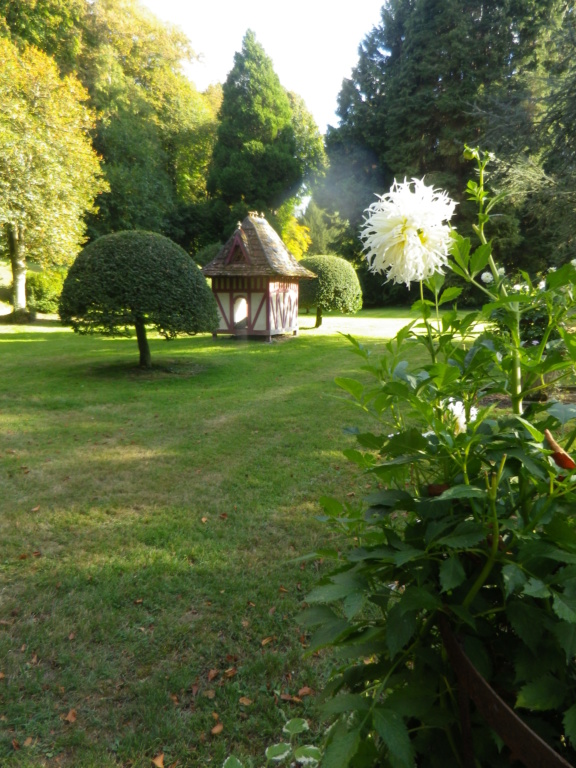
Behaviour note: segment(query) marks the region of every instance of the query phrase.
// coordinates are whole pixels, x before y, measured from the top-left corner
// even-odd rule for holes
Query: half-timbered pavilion
[[[217,333],[225,334],[265,336],[270,340],[271,336],[298,332],[298,291],[300,279],[312,279],[317,276],[301,266],[288,250],[276,232],[263,217],[251,212],[238,226],[235,232],[213,260],[203,268],[203,274],[212,279],[212,290],[217,302],[220,318],[220,323]]]

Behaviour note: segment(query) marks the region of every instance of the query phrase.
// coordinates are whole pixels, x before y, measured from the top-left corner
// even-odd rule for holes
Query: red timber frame
[[[221,276],[212,278],[212,290],[219,308],[221,319],[221,326],[216,333],[238,335],[269,336],[290,332],[297,333],[298,304],[297,295],[298,285],[297,281],[281,281],[262,276],[247,276],[229,277]],[[247,325],[240,330],[234,324],[234,303],[242,297],[247,301]],[[286,293],[289,298],[279,316],[277,310],[276,295]],[[296,297],[294,301],[289,293],[296,288]],[[257,323],[261,328],[256,328]]]

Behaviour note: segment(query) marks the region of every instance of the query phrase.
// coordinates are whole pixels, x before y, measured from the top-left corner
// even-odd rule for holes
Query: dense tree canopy
[[[254,33],[249,30],[244,38],[241,52],[235,53],[234,64],[223,87],[223,96],[217,137],[208,182],[208,191],[230,205],[243,201],[249,208],[269,211],[279,207],[285,200],[298,192],[308,175],[317,172],[324,164],[324,150],[318,129],[300,97],[286,93],[274,71],[272,62],[256,39]]]
[[[328,131],[327,146],[331,167],[324,186],[314,194],[319,205],[346,217],[355,232],[364,210],[374,199],[373,194],[387,191],[394,178],[426,177],[428,182],[448,190],[460,203],[458,210],[459,226],[465,230],[470,225],[471,213],[463,194],[468,173],[462,158],[463,144],[481,144],[487,149],[495,148],[495,135],[490,121],[495,108],[510,115],[512,104],[521,105],[523,120],[531,131],[539,111],[535,101],[549,86],[542,76],[549,72],[554,46],[549,45],[565,17],[565,0],[500,0],[488,3],[483,0],[389,0],[382,8],[381,21],[365,38],[360,48],[358,64],[349,80],[345,80],[339,97],[340,127]],[[499,220],[499,244],[515,262],[526,249],[522,237],[526,223],[515,206],[510,204]],[[509,127],[508,138],[514,135],[514,128]]]
[[[0,224],[12,266],[14,312],[18,313],[26,309],[25,281],[27,260],[31,259],[44,267],[70,264],[85,239],[85,213],[92,210],[96,195],[104,188],[98,158],[92,147],[88,133],[92,125],[92,115],[85,105],[88,95],[72,74],[62,79],[53,60],[33,46],[25,46],[21,52],[7,38],[0,38],[0,100],[2,107],[0,114]]]
[[[153,325],[160,334],[169,339],[180,333],[192,334],[214,331],[219,323],[215,300],[206,280],[195,263],[181,247],[159,234],[142,231],[127,231],[101,237],[84,248],[72,266],[66,278],[60,300],[59,310],[62,321],[79,333],[129,337],[131,329],[135,329],[140,353],[140,366],[151,367],[151,357],[146,335],[146,325]]]

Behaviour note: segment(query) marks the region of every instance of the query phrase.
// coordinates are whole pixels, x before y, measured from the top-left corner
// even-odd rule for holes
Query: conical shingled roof
[[[314,279],[316,275],[299,264],[286,247],[276,232],[264,218],[255,213],[250,213],[212,261],[202,269],[203,274],[209,277],[224,276],[275,276]],[[235,255],[240,249],[241,253],[237,259]]]

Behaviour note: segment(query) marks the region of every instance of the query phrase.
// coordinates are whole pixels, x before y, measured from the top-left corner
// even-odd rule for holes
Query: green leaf
[[[547,585],[539,579],[532,577],[524,584],[523,593],[532,597],[539,598],[546,598],[550,596],[550,591]]]
[[[530,434],[535,441],[539,442],[543,442],[545,436],[531,424],[525,419],[518,415],[515,415],[516,420],[520,422],[526,429]]]
[[[279,744],[272,745],[267,748],[265,754],[267,759],[279,762],[283,760],[292,755],[292,746],[288,743],[277,743]]]
[[[398,605],[394,605],[388,612],[386,623],[386,642],[390,656],[393,659],[400,650],[407,644],[414,634],[417,625],[415,612],[409,612],[403,613]]]
[[[443,388],[459,380],[462,374],[460,369],[456,366],[443,363],[436,363],[429,366],[425,369],[429,372],[430,377],[438,388]]]
[[[576,624],[565,622],[559,622],[553,626],[553,632],[557,638],[559,643],[566,655],[566,660],[567,664],[571,664],[576,654]]]
[[[452,548],[468,548],[480,542],[487,536],[483,526],[473,521],[465,521],[457,526],[452,533],[438,540],[435,545],[441,545]]]
[[[565,686],[558,680],[550,675],[546,675],[535,681],[526,684],[520,689],[515,706],[533,710],[542,711],[558,708],[562,704],[565,694]]]
[[[569,421],[576,418],[576,405],[557,402],[547,408],[547,412],[559,421],[563,425]]]
[[[326,513],[331,516],[341,516],[344,510],[342,503],[335,499],[330,497],[322,496],[319,500],[320,504]]]
[[[335,697],[323,704],[322,709],[323,714],[330,715],[352,712],[362,712],[370,710],[370,701],[367,697],[356,694],[344,694]]]
[[[473,498],[486,498],[486,492],[484,489],[480,489],[470,485],[462,484],[461,485],[452,486],[452,487],[445,491],[439,496],[434,498],[434,501],[443,501],[452,499]]]
[[[558,332],[562,338],[566,347],[566,349],[572,361],[576,361],[576,334],[567,331],[560,327],[557,327]]]
[[[310,729],[307,721],[303,718],[294,718],[285,723],[282,731],[292,736],[301,733]]]
[[[414,760],[413,750],[408,730],[402,718],[393,710],[379,707],[374,710],[373,715],[373,719],[374,727],[386,746],[390,754],[393,764],[399,768],[412,768]]]
[[[443,561],[440,567],[439,572],[440,581],[442,588],[442,592],[446,592],[459,586],[466,579],[466,573],[457,555],[453,554],[448,559]]]
[[[460,275],[466,277],[467,275],[466,270],[467,272],[470,256],[471,242],[469,238],[465,238],[454,231],[452,234],[453,240],[451,247],[451,253],[456,263],[460,268]]]
[[[438,304],[441,305],[447,302],[453,301],[460,296],[462,292],[462,288],[457,287],[453,286],[448,288],[443,292],[439,298]]]
[[[294,755],[295,760],[306,765],[313,765],[314,762],[319,763],[322,757],[322,752],[318,747],[311,745],[304,745],[295,750]]]
[[[309,627],[317,625],[321,623],[333,621],[339,618],[328,606],[315,606],[315,607],[307,609],[299,614],[296,618],[299,624],[306,627]]]
[[[350,626],[347,620],[343,619],[337,619],[331,622],[327,622],[321,626],[314,634],[310,642],[310,647],[312,651],[316,651],[324,647],[335,644],[337,640],[349,630]]]
[[[361,739],[360,729],[356,729],[348,731],[344,723],[340,722],[333,729],[322,762],[322,768],[348,768],[359,747]]]
[[[562,593],[557,593],[554,595],[553,606],[553,610],[559,618],[572,624],[576,622],[576,597],[568,597]]]
[[[488,264],[491,252],[491,244],[481,244],[472,254],[470,260],[470,271],[473,276],[484,269]]]
[[[229,756],[223,764],[222,768],[244,768],[243,764],[234,756]]]
[[[567,710],[564,715],[563,722],[566,737],[568,738],[572,746],[576,748],[576,704],[575,704]]]
[[[502,568],[502,573],[506,597],[508,597],[520,588],[526,581],[526,576],[522,570],[515,564],[511,563],[506,565]]]
[[[358,400],[361,400],[364,392],[364,385],[356,380],[342,377],[338,377],[334,379],[337,386],[338,386],[350,394]]]
[[[421,431],[414,429],[410,429],[403,432],[396,434],[388,440],[385,446],[385,454],[393,456],[398,456],[426,450],[428,446],[428,442],[422,435]]]
[[[543,615],[542,611],[526,602],[526,600],[515,599],[510,602],[506,609],[506,614],[512,627],[518,636],[534,654],[536,653],[538,644],[541,638],[544,628]]]
[[[402,596],[397,606],[401,613],[403,614],[409,611],[435,611],[441,606],[442,602],[439,597],[422,587],[414,586],[408,586]]]
[[[326,584],[315,587],[306,597],[307,602],[311,603],[318,602],[324,602],[328,603],[345,598],[353,591],[349,584],[339,584],[331,582],[331,583]]]

